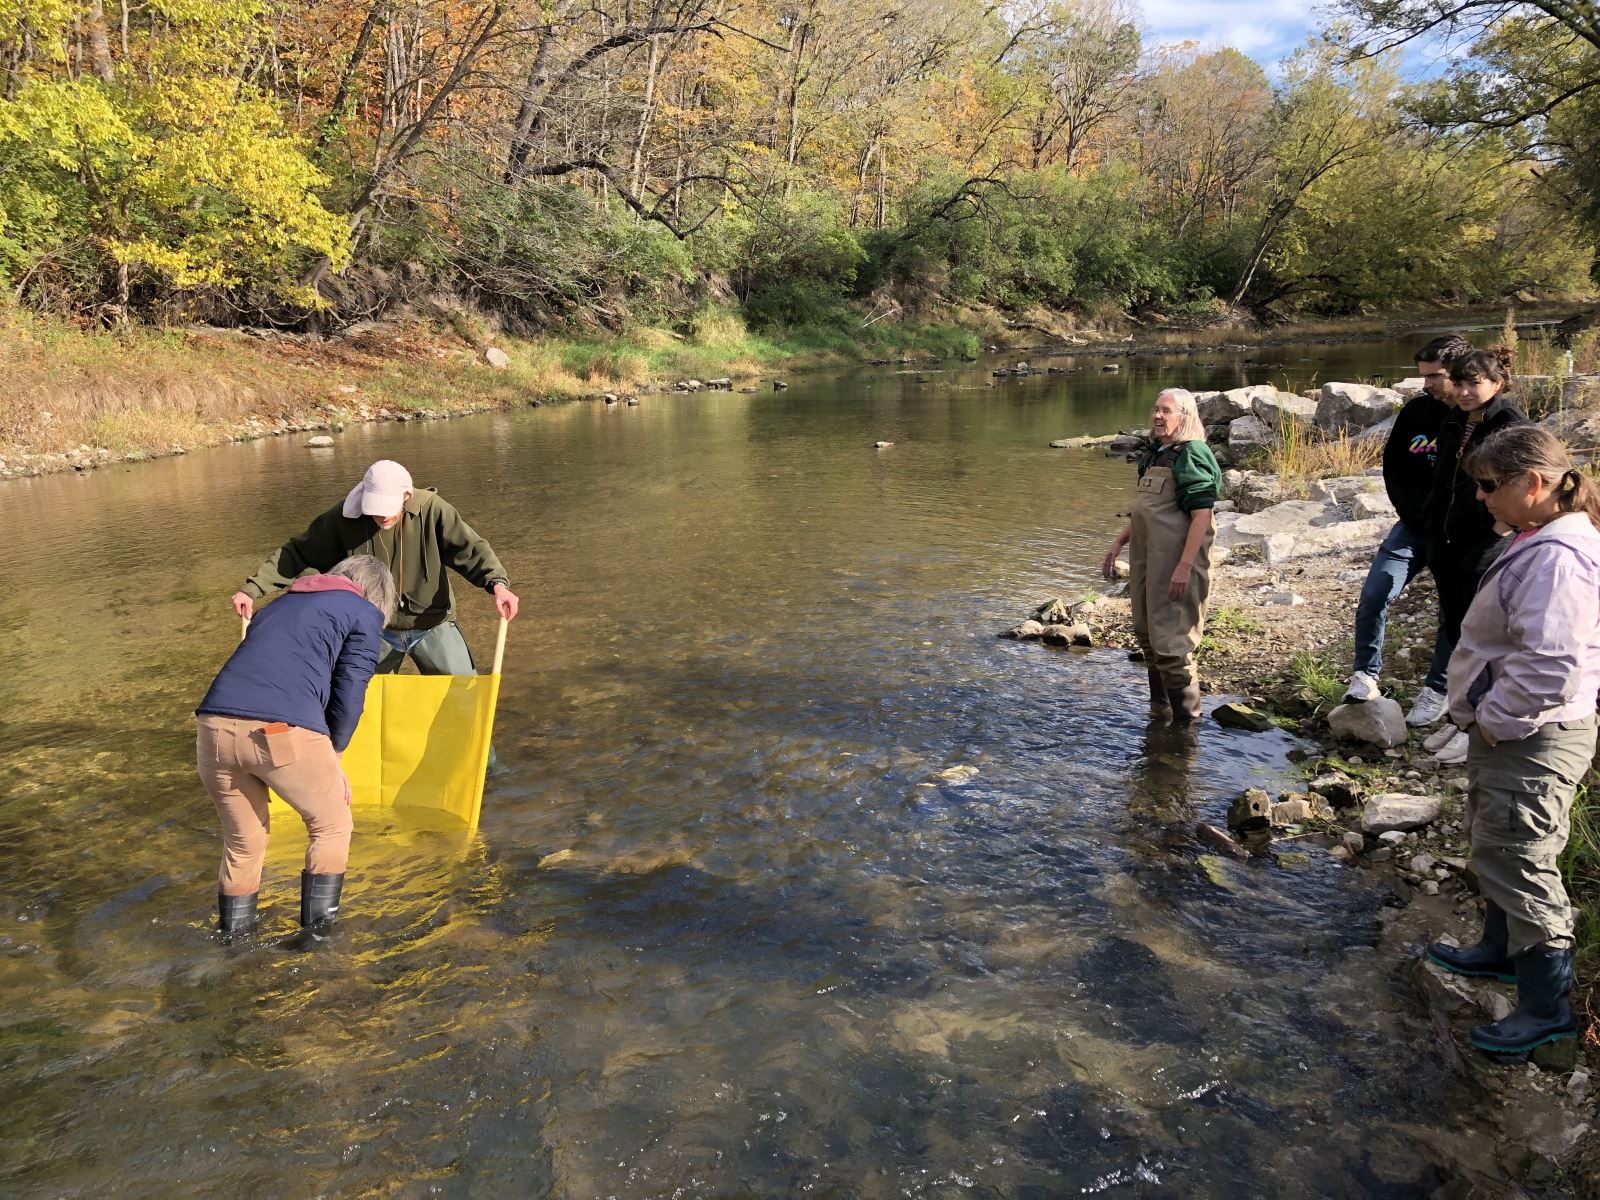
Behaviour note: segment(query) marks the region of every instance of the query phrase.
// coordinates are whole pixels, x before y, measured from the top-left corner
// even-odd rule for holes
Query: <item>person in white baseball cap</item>
[[[409,471],[399,463],[391,460],[379,460],[368,468],[361,482],[347,496],[341,509],[346,518],[357,518],[364,515],[378,518],[385,527],[392,525],[413,492],[413,483]]]
[[[514,620],[520,604],[502,565],[489,544],[433,489],[417,489],[408,470],[398,462],[379,459],[341,502],[320,515],[307,528],[269,555],[231,600],[240,616],[251,617],[255,602],[284,588],[307,571],[324,571],[353,554],[371,555],[389,567],[400,593],[396,612],[382,633],[387,648],[377,670],[392,673],[410,654],[422,674],[476,674],[470,651],[454,619],[455,605],[447,568],[491,595],[501,616]]]

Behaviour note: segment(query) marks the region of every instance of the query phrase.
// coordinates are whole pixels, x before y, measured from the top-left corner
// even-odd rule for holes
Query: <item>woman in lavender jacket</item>
[[[1495,1054],[1518,1054],[1578,1032],[1570,1001],[1574,920],[1557,861],[1568,839],[1571,802],[1594,757],[1600,661],[1600,490],[1573,465],[1562,443],[1543,428],[1523,424],[1496,432],[1465,463],[1490,514],[1518,532],[1485,573],[1471,604],[1449,667],[1449,709],[1454,722],[1469,733],[1467,813],[1473,857],[1486,907],[1484,932],[1476,945],[1464,949],[1436,942],[1428,946],[1428,958],[1449,971],[1516,982],[1518,1003],[1510,1017],[1472,1029],[1472,1044]]]

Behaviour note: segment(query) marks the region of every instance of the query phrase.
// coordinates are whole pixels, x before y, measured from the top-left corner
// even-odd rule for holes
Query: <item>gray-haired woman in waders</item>
[[[1138,460],[1139,481],[1130,521],[1116,537],[1101,566],[1106,579],[1114,577],[1116,559],[1124,546],[1129,546],[1131,620],[1147,664],[1153,717],[1170,716],[1175,724],[1188,724],[1200,716],[1200,688],[1193,656],[1201,640],[1209,583],[1209,555],[1214,536],[1213,511],[1221,485],[1221,470],[1205,439],[1194,396],[1180,388],[1162,391],[1153,408],[1150,444]]]

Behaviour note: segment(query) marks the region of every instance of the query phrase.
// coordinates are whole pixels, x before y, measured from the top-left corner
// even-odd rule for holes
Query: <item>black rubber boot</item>
[[[219,931],[224,937],[241,936],[253,931],[257,921],[258,893],[234,896],[218,893]]]
[[[317,937],[325,936],[332,927],[338,912],[344,874],[315,874],[302,870],[300,920],[302,927]]]
[[[1159,672],[1153,667],[1147,667],[1150,693],[1151,716],[1161,718],[1170,717],[1172,710],[1169,695]]]
[[[1484,929],[1477,944],[1469,947],[1453,947],[1440,942],[1429,943],[1426,954],[1429,961],[1451,972],[1465,976],[1493,978],[1503,982],[1516,982],[1516,967],[1508,952],[1508,934],[1506,913],[1495,904],[1486,902]]]
[[[1200,691],[1198,683],[1189,683],[1183,687],[1168,689],[1168,695],[1173,714],[1173,724],[1187,724],[1198,720],[1201,715]]]
[[[1571,1010],[1570,996],[1573,980],[1572,951],[1541,948],[1527,951],[1515,959],[1518,1004],[1512,1014],[1498,1022],[1477,1026],[1471,1032],[1471,1041],[1474,1046],[1491,1053],[1509,1055],[1524,1054],[1547,1042],[1576,1036],[1579,1026]]]

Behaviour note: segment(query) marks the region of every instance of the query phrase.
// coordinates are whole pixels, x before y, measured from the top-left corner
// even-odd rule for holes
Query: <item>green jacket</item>
[[[1151,466],[1163,466],[1172,469],[1175,500],[1184,512],[1191,513],[1200,509],[1214,508],[1222,486],[1222,473],[1214,454],[1204,441],[1193,440],[1170,445],[1148,442],[1138,462],[1138,475],[1142,477]]]
[[[398,609],[388,627],[395,630],[430,628],[454,618],[454,600],[446,568],[452,568],[477,587],[492,592],[494,584],[510,582],[491,546],[465,522],[456,509],[429,488],[412,493],[398,526],[382,531],[373,517],[346,518],[342,512],[342,501],[315,519],[308,528],[268,556],[241,589],[255,600],[282,589],[306,571],[326,571],[348,555],[370,554],[391,567],[401,594]]]

